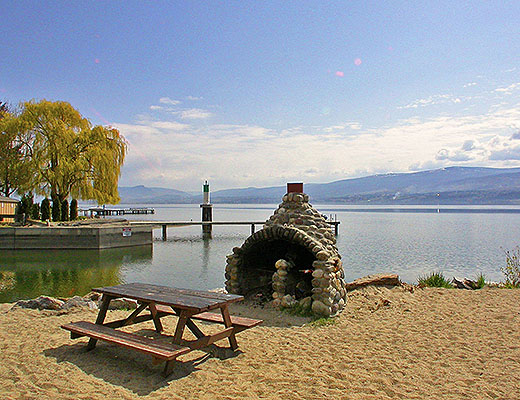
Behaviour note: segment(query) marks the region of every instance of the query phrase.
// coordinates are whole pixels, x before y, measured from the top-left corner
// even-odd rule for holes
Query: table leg
[[[183,334],[184,330],[185,327],[189,317],[189,314],[184,310],[182,310],[179,315],[179,317],[174,336],[173,342],[176,344],[181,344]]]
[[[232,327],[231,317],[230,316],[228,306],[226,303],[225,305],[221,306],[221,311],[224,322],[226,328],[228,328]],[[232,350],[236,350],[238,347],[238,345],[234,331],[229,337],[229,342]]]
[[[155,303],[149,303],[148,307],[152,316],[153,321],[155,326],[156,331],[160,333],[163,329],[163,327],[159,317],[158,316],[158,312],[156,308]]]
[[[102,325],[105,319],[110,302],[112,300],[112,296],[109,296],[103,293],[101,305],[99,310],[97,318],[95,323],[99,325]],[[89,351],[93,349],[96,345],[97,341],[97,339],[95,339],[91,338],[88,343],[87,346],[87,351]]]

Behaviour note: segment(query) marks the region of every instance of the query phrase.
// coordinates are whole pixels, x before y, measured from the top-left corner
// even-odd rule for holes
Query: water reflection
[[[20,299],[33,298],[43,294],[55,297],[68,297],[87,294],[94,287],[120,284],[123,279],[121,266],[131,264],[141,264],[152,259],[152,245],[127,248],[98,250],[29,250],[3,251],[0,263],[0,302],[11,302]]]

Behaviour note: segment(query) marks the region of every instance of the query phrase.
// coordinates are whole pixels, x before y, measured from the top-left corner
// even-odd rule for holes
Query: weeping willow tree
[[[6,102],[0,102],[0,194],[4,196],[8,197],[15,192],[22,193],[31,190],[34,184],[30,153],[31,149],[29,144],[30,140],[19,132],[17,126],[17,117],[16,112],[9,108]]]
[[[109,127],[94,126],[67,102],[52,102],[43,100],[39,102],[30,101],[23,104],[22,110],[17,119],[18,130],[26,136],[30,137],[31,157],[34,170],[36,184],[34,188],[37,194],[49,196],[62,202],[70,196],[84,200],[94,200],[102,204],[114,204],[120,201],[117,185],[127,148],[126,142],[117,129]]]

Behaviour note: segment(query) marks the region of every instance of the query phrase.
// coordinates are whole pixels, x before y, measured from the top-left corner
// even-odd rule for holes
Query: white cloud
[[[476,82],[472,82],[468,83],[463,86],[464,88],[474,86],[478,85],[477,84]]]
[[[188,109],[180,111],[176,111],[172,113],[178,115],[182,119],[205,119],[213,116],[214,114],[206,110],[195,108],[191,108],[193,109]]]
[[[154,122],[151,122],[150,125],[152,127],[164,130],[179,131],[187,129],[190,125],[180,123],[175,121],[158,121]]]
[[[404,106],[396,107],[399,109],[414,109],[422,107],[430,106],[434,105],[450,103],[458,103],[462,102],[461,97],[455,97],[450,94],[442,94],[430,96],[426,98],[416,100]]]
[[[495,89],[495,92],[498,92],[509,95],[513,93],[515,90],[520,89],[520,83],[514,83],[510,85],[509,86]]]
[[[186,99],[190,101],[198,101],[203,100],[203,97],[187,96]]]
[[[279,129],[250,124],[212,124],[206,121],[203,125],[189,119],[208,118],[212,113],[202,109],[173,110],[169,120],[141,120],[134,124],[116,124],[129,142],[129,150],[120,184],[141,184],[171,187],[184,190],[197,190],[201,179],[211,179],[214,188],[280,185],[286,181],[302,179],[308,182],[326,182],[351,177],[391,171],[398,172],[456,165],[477,165],[498,167],[520,165],[520,152],[518,122],[520,118],[520,104],[498,103],[482,113],[482,109],[461,114],[449,108],[434,116],[426,117],[417,115],[380,126],[367,127],[366,121],[349,121],[322,126],[289,126]],[[438,101],[454,102],[458,97],[446,95],[432,97],[416,104],[428,104]]]
[[[156,111],[157,110],[161,110],[164,108],[161,106],[155,105],[151,105],[153,106],[150,106],[150,110]]]
[[[168,97],[163,97],[159,99],[159,102],[163,104],[172,105],[177,105],[181,103],[181,101],[172,99]]]

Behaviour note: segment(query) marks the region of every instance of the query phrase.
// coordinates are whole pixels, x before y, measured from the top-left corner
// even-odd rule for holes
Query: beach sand
[[[163,365],[153,365],[149,356],[102,342],[91,352],[85,352],[86,338],[71,340],[68,333],[60,328],[60,324],[81,320],[94,321],[97,312],[83,309],[65,314],[49,311],[14,309],[8,304],[0,305],[0,399],[335,399],[520,399],[520,290],[486,288],[478,291],[398,287],[391,289],[371,287],[351,292],[346,308],[333,325],[319,326],[303,325],[306,320],[243,305],[232,310],[235,314],[265,318],[264,325],[242,332],[237,336],[240,349],[238,353],[212,348],[209,352],[195,351],[180,357],[171,376],[165,379],[160,374]],[[153,331],[152,322],[126,327],[128,331]],[[166,333],[173,334],[175,316],[164,320]],[[121,318],[129,313],[124,311],[110,311],[107,319]],[[224,339],[219,345],[229,345]]]

